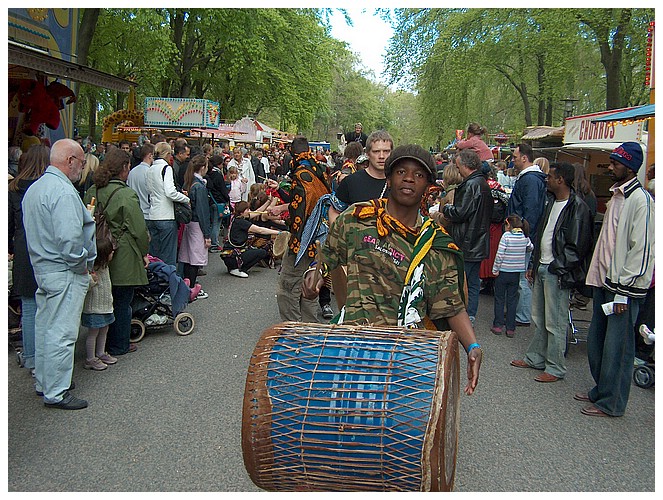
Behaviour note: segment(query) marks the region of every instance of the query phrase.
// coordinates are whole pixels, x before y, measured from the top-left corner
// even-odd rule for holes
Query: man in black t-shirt
[[[382,130],[371,133],[366,142],[366,152],[369,162],[366,168],[346,177],[339,185],[335,194],[338,199],[349,206],[355,203],[387,196],[386,184],[386,178],[383,165],[393,149],[393,140],[388,132]],[[340,213],[332,207],[329,207],[329,220],[330,226]]]
[[[356,123],[355,128],[353,132],[348,132],[344,135],[345,141],[348,144],[355,141],[361,143],[362,147],[366,147],[367,141],[367,135],[363,131],[363,127],[361,123]]]

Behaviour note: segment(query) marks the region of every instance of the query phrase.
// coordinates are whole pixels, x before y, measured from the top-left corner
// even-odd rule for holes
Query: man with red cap
[[[593,403],[580,411],[586,416],[623,416],[628,401],[634,360],[634,324],[652,281],[654,269],[654,200],[635,177],[643,162],[643,152],[639,143],[626,141],[611,153],[609,171],[616,183],[610,188],[612,196],[608,203],[585,283],[593,288],[593,314],[589,331],[587,348],[589,365],[595,386],[586,393],[578,393],[573,397],[577,400]]]

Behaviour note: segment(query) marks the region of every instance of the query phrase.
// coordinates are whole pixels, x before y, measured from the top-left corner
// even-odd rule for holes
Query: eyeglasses
[[[82,162],[82,166],[85,166],[87,162],[87,160],[85,159],[81,159],[76,156],[70,156],[70,158],[74,158]]]

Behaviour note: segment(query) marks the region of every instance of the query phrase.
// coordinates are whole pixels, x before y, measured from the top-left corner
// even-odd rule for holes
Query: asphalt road
[[[89,408],[78,411],[46,409],[33,389],[30,373],[18,366],[12,348],[8,350],[8,454],[7,477],[8,491],[197,492],[259,492],[244,469],[240,439],[241,413],[247,364],[260,332],[279,321],[275,298],[277,270],[255,268],[247,280],[229,276],[218,256],[211,254],[206,276],[199,279],[211,297],[191,303],[186,310],[195,316],[196,326],[192,335],[181,337],[168,328],[148,333],[135,353],[122,356],[117,364],[102,372],[83,371],[84,334],[78,340],[74,375],[76,395],[89,400]],[[568,359],[568,377],[563,381],[544,385],[533,380],[538,371],[512,368],[508,361],[523,355],[534,329],[519,328],[513,340],[488,332],[492,318],[492,296],[482,295],[476,329],[485,354],[479,386],[474,396],[461,395],[461,414],[455,492],[552,491],[587,492],[606,491],[655,491],[655,388],[643,389],[633,385],[626,415],[620,418],[584,417],[580,412],[583,404],[572,399],[573,394],[591,387],[584,343],[572,346]]]

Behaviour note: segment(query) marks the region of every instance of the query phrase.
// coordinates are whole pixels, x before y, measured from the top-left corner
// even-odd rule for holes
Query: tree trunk
[[[89,51],[96,28],[101,9],[97,8],[88,9],[82,9],[82,15],[79,26],[75,60],[79,65],[87,66]],[[93,96],[89,96],[90,105],[89,112],[89,135],[94,138],[96,131],[96,100]],[[78,82],[72,82],[72,91],[78,96],[80,85]],[[74,102],[74,116],[77,116],[77,106]]]
[[[82,16],[78,32],[77,49],[77,63],[83,65],[87,65],[87,61],[90,47],[96,28],[101,9],[97,8],[86,9],[82,9]]]
[[[125,95],[121,92],[116,92],[116,109],[114,110],[118,111],[124,109],[124,108],[125,98],[124,100]]]
[[[614,109],[622,107],[628,103],[624,101],[621,77],[622,61],[625,42],[632,15],[632,9],[621,9],[617,25],[614,28],[606,24],[602,24],[600,19],[596,21],[591,17],[578,16],[579,20],[593,31],[600,50],[601,58],[606,74],[606,110]],[[612,38],[612,47],[610,43]]]
[[[537,112],[537,124],[542,126],[545,122],[545,109],[546,101],[544,96],[546,95],[545,70],[544,57],[540,54],[536,56],[537,62],[538,103]]]
[[[546,108],[546,114],[545,125],[548,126],[552,126],[553,120],[553,101],[551,97],[547,97]]]
[[[97,103],[95,97],[91,94],[88,95],[89,113],[88,121],[89,125],[89,131],[88,135],[92,137],[94,142],[96,139],[96,117]]]

